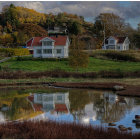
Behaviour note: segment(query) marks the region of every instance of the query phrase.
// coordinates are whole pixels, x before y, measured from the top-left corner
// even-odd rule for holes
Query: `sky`
[[[125,19],[126,22],[131,24],[130,25],[134,28],[137,28],[137,24],[140,23],[140,1],[0,1],[0,11],[1,11],[3,6],[6,5],[8,5],[12,3],[17,6],[22,6],[28,8],[33,9],[39,12],[44,13],[51,13],[49,12],[56,14],[61,12],[65,12],[79,15],[84,17],[86,21],[94,22],[95,17],[102,13],[106,12],[107,13],[112,13],[116,14]]]

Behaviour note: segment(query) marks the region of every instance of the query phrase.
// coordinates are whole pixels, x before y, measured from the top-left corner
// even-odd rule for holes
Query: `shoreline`
[[[140,88],[139,84],[137,85],[133,85],[123,82],[121,82],[117,79],[116,79],[112,81],[112,79],[96,79],[92,81],[85,81],[78,79],[79,80],[83,82],[76,81],[75,79],[70,81],[69,80],[68,78],[62,79],[57,78],[59,79],[54,78],[56,79],[46,79],[48,80],[43,79],[39,79],[34,81],[33,79],[27,79],[29,80],[21,79],[17,80],[13,79],[14,80],[9,82],[7,79],[1,79],[0,80],[0,88],[15,88],[30,87],[38,86],[36,87],[42,86],[44,87],[49,86],[63,88],[76,88],[87,89],[104,90],[108,90],[116,91],[116,94],[122,96],[127,96],[140,97]],[[114,87],[115,86],[121,86],[125,88],[121,90],[115,90]],[[139,81],[140,79],[136,79],[136,82]],[[64,81],[68,80],[67,81],[67,82]],[[6,81],[7,80],[7,83]],[[2,82],[3,81],[5,82]]]

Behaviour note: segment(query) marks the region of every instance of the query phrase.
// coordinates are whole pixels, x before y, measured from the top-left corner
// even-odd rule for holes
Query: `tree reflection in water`
[[[5,113],[5,118],[10,120],[14,120],[22,118],[28,119],[32,117],[34,117],[40,114],[41,113],[50,111],[51,114],[55,108],[55,111],[65,114],[69,114],[73,116],[73,121],[79,122],[90,123],[90,120],[94,121],[98,120],[103,123],[116,122],[125,117],[125,114],[129,112],[133,107],[135,103],[140,104],[140,101],[135,98],[130,98],[117,96],[117,95],[111,92],[101,91],[92,90],[74,89],[65,89],[65,91],[59,91],[60,89],[59,90],[58,88],[59,94],[56,94],[56,88],[55,91],[49,89],[49,93],[47,93],[47,88],[44,92],[33,94],[35,92],[29,92],[16,90],[12,90],[0,91],[0,105],[1,113]],[[27,98],[31,95],[28,93],[32,93],[32,96],[41,97],[43,97],[43,108],[38,111],[34,110],[32,105],[31,104]],[[68,110],[69,111],[64,111],[64,107],[65,103]],[[51,108],[53,104],[51,103],[56,103],[52,111]],[[2,111],[2,109],[6,109],[7,106],[7,111]],[[62,100],[61,102],[59,101],[58,103],[58,100]],[[38,104],[34,102],[33,102],[33,104]],[[61,96],[57,96],[60,94]],[[67,100],[63,100],[63,98],[65,99]]]
[[[123,118],[127,112],[131,110],[134,104],[134,99],[132,98],[130,98],[118,96],[116,94],[107,92],[102,92],[104,93],[96,94],[92,94],[91,92],[91,95],[93,103],[93,110],[96,110],[97,117],[96,119],[100,120],[102,122],[107,123],[112,122],[116,122]]]

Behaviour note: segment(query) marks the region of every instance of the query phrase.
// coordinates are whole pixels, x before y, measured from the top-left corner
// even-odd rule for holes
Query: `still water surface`
[[[0,89],[0,122],[4,122],[9,121],[22,119],[31,120],[52,120],[59,121],[74,122],[87,124],[98,125],[108,126],[108,123],[112,122],[118,125],[122,124],[126,127],[132,127],[134,131],[140,131],[140,128],[136,127],[135,123],[131,123],[136,114],[140,114],[140,98],[118,96],[111,91],[104,91],[77,89],[71,89],[51,88],[47,87],[49,88],[41,89]]]

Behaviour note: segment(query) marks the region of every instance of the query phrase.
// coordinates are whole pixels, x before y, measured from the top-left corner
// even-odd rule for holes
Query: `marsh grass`
[[[43,121],[33,122],[29,121],[27,122],[18,122],[14,123],[14,122],[3,124],[0,125],[0,138],[5,138],[5,139],[9,138],[14,139],[71,139],[75,138],[80,139],[104,139],[121,139],[136,139],[140,138],[140,133],[122,132],[121,132],[114,128],[106,128],[97,126],[91,127],[93,126],[79,124],[71,123],[71,124],[60,122],[62,123],[51,122],[47,122]]]
[[[30,79],[43,78],[47,77],[46,78],[50,77],[55,78],[73,78],[71,77],[76,78],[92,78],[90,79],[97,78],[125,78],[127,77],[136,78],[140,77],[140,71],[128,72],[123,72],[119,70],[115,71],[108,71],[92,72],[87,72],[83,73],[75,72],[68,72],[61,70],[56,70],[52,71],[36,72],[14,71],[1,71],[0,74],[0,79]]]

